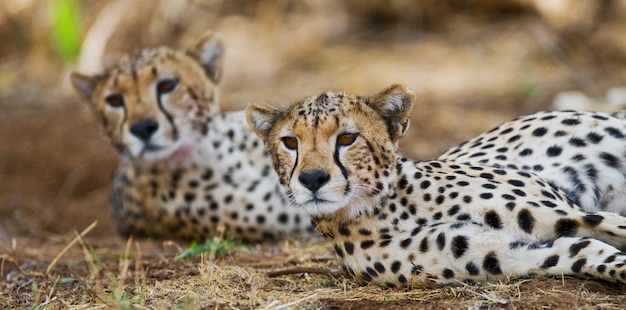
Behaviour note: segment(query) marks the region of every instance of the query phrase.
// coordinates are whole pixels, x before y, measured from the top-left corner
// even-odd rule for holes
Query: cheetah
[[[167,47],[149,48],[122,58],[119,63],[99,75],[91,76],[75,72],[71,76],[72,85],[88,103],[94,113],[103,134],[121,154],[121,163],[113,179],[111,199],[114,217],[122,234],[127,235],[201,240],[205,238],[220,235],[251,242],[280,239],[290,235],[309,235],[313,227],[305,212],[295,208],[287,208],[283,192],[262,142],[247,126],[244,111],[220,113],[218,96],[222,70],[224,47],[215,34],[202,35],[194,46],[184,50],[177,50]]]
[[[407,286],[432,280],[443,284],[461,281],[485,282],[510,277],[524,277],[534,275],[561,275],[588,276],[619,283],[626,283],[626,254],[618,250],[626,247],[626,218],[614,213],[600,211],[586,212],[568,198],[563,191],[532,172],[484,165],[473,165],[443,160],[413,161],[398,153],[398,141],[407,129],[415,100],[414,92],[401,85],[393,85],[370,97],[361,97],[342,92],[325,92],[318,96],[308,97],[290,107],[279,109],[250,105],[246,111],[247,120],[254,131],[263,139],[288,198],[293,205],[305,209],[324,236],[334,242],[335,251],[345,273],[362,283],[372,283],[389,288]]]
[[[578,111],[546,111],[523,116],[509,122],[504,123],[443,153],[438,159],[474,164],[488,165],[500,168],[519,169],[537,174],[563,190],[571,200],[587,211],[606,211],[619,213],[626,215],[626,157],[626,122],[619,112],[612,115],[603,113]]]

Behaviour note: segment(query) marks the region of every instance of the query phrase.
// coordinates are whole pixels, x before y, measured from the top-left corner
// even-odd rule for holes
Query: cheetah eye
[[[174,79],[164,79],[166,80],[159,81],[157,85],[157,93],[160,95],[169,93],[174,90],[177,86],[178,84],[178,80]]]
[[[296,138],[294,137],[284,137],[281,139],[285,147],[290,150],[293,150],[297,149],[298,145],[298,142]]]
[[[357,133],[343,133],[337,137],[337,144],[341,146],[348,146],[355,142],[358,135]]]
[[[117,108],[122,107],[124,104],[124,99],[122,95],[120,94],[111,94],[105,98],[105,100],[110,107]]]

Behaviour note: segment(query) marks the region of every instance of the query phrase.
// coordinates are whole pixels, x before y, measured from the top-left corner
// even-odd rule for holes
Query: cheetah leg
[[[509,276],[516,277],[532,275],[560,275],[588,276],[613,282],[626,284],[626,254],[612,246],[599,240],[585,237],[562,237],[549,241],[543,241],[526,236],[500,230],[485,229],[484,226],[468,224],[460,228],[449,225],[440,225],[420,236],[428,240],[437,241],[428,248],[440,248],[451,252],[444,255],[448,260],[441,260],[442,254],[432,250],[425,254],[419,261],[436,263],[423,265],[424,270],[444,275],[438,278],[447,282],[446,275],[455,274],[454,278],[481,281],[492,280]],[[446,246],[442,248],[440,238],[441,233],[446,235]]]
[[[626,253],[620,251],[608,244],[596,239],[581,237],[562,237],[557,239],[552,243],[547,243],[545,248],[535,250],[531,250],[528,245],[525,249],[531,256],[536,255],[535,262],[542,260],[538,267],[529,270],[531,274],[587,276],[612,282],[626,284]]]
[[[582,217],[583,229],[583,235],[598,239],[610,244],[622,250],[626,249],[626,217],[616,213],[606,212],[589,212]]]

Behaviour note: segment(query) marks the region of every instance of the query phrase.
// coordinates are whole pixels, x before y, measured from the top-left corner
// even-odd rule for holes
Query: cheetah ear
[[[246,109],[246,119],[248,123],[252,130],[263,140],[267,140],[268,136],[273,124],[276,119],[278,112],[269,108],[257,105],[251,104]]]
[[[203,35],[200,38],[193,47],[188,50],[188,53],[199,61],[202,65],[208,77],[217,84],[222,80],[224,46],[222,43],[213,32],[208,32]]]
[[[86,100],[91,101],[92,95],[94,94],[96,86],[98,82],[98,78],[82,74],[75,71],[70,74],[71,83],[77,92]]]
[[[409,123],[416,99],[415,93],[403,85],[395,84],[390,86],[368,99],[369,104],[385,121],[391,138],[393,142],[397,142],[401,136],[405,133],[409,126]]]

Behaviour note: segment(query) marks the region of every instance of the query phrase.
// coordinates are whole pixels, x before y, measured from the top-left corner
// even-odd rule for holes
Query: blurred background
[[[208,30],[218,31],[226,47],[225,73],[222,87],[221,104],[224,110],[242,109],[250,102],[284,105],[325,90],[343,90],[361,95],[371,95],[393,83],[405,84],[417,92],[419,100],[410,130],[401,143],[402,152],[416,159],[432,158],[470,137],[518,115],[551,108],[556,96],[565,91],[579,91],[574,98],[585,99],[590,110],[615,110],[624,106],[606,104],[609,91],[626,85],[626,0],[376,0],[364,1],[298,0],[254,1],[240,0],[110,0],[0,0],[0,191],[0,241],[6,242],[15,236],[41,236],[81,229],[97,219],[96,235],[115,236],[107,198],[111,175],[118,163],[118,154],[100,137],[88,107],[78,99],[69,85],[68,76],[72,70],[97,74],[124,54],[147,47],[167,45],[181,49],[194,43],[198,36]]]

